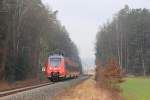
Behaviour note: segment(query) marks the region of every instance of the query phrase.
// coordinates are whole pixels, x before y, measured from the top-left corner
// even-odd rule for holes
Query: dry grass
[[[59,96],[54,97],[54,100],[111,100],[111,95],[108,93],[110,92],[104,91],[97,89],[95,80],[94,79],[94,78],[91,79],[87,80],[83,82],[83,83],[76,86],[70,89],[65,91],[64,93],[60,94],[59,95]]]
[[[113,58],[111,58],[106,65],[102,66],[98,60],[97,62],[96,73],[95,77],[97,89],[98,88],[101,90],[99,91],[104,90],[109,92],[110,95],[111,93],[111,99],[109,100],[122,100],[121,93],[122,93],[122,89],[121,89],[119,84],[125,81],[122,80],[122,71],[120,67],[117,63],[115,59]]]

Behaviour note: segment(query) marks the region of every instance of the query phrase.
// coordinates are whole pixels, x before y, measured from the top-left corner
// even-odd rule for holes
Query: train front
[[[61,78],[65,78],[66,74],[65,68],[65,64],[64,57],[60,55],[56,55],[58,54],[49,56],[46,68],[46,74],[49,79],[54,80],[59,80]]]

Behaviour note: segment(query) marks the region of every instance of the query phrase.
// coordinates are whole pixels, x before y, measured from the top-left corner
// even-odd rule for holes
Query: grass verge
[[[126,100],[150,100],[150,78],[137,77],[133,77],[131,78],[125,78],[126,81],[124,83],[123,82],[121,86],[123,90],[123,96],[125,99]]]

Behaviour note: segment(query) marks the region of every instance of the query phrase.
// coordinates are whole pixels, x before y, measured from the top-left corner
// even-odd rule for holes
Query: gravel
[[[77,79],[68,80],[66,81],[58,82],[56,83],[51,85],[45,86],[38,88],[26,91],[18,93],[3,97],[0,97],[0,100],[52,100],[52,97],[57,95],[63,92],[67,89],[73,86],[78,84],[82,81],[88,79],[88,76],[80,76],[82,77],[78,77]]]

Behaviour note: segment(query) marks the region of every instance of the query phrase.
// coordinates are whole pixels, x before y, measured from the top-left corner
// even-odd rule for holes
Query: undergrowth
[[[113,100],[122,100],[123,98],[121,97],[122,89],[120,87],[120,83],[124,82],[123,77],[123,72],[121,68],[117,62],[115,58],[110,58],[107,63],[108,64],[103,65],[103,66],[101,65],[99,60],[97,60],[96,65],[97,65],[96,68],[96,73],[95,78],[97,87],[103,90],[108,91],[112,99]]]

